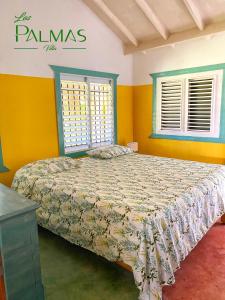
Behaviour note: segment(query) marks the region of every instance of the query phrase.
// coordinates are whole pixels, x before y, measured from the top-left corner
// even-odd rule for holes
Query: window
[[[52,66],[56,76],[58,123],[60,146],[60,154],[63,155],[77,156],[85,153],[87,150],[101,146],[113,144],[116,142],[116,81],[117,75],[114,74],[67,68]]]
[[[155,109],[153,117],[153,137],[161,137],[166,138],[172,136],[173,138],[188,139],[201,140],[201,138],[209,138],[216,139],[220,138],[221,103],[223,80],[223,68],[207,71],[207,70],[199,72],[197,67],[192,73],[190,69],[185,69],[183,75],[181,71],[168,72],[153,74],[153,83],[155,90]]]

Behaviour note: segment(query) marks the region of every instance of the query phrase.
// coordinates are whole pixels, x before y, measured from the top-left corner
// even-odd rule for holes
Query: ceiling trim
[[[133,53],[139,51],[158,47],[165,46],[171,44],[175,44],[175,43],[200,37],[207,35],[214,34],[225,31],[225,21],[217,23],[211,24],[206,25],[204,30],[201,31],[197,28],[171,34],[167,40],[165,40],[161,38],[156,39],[147,41],[139,44],[138,47],[134,47],[130,45],[125,46],[124,49],[124,53],[127,54]]]
[[[142,11],[155,28],[165,40],[167,40],[169,36],[169,32],[163,23],[162,23],[153,10],[146,1],[147,0],[135,0],[137,4]]]

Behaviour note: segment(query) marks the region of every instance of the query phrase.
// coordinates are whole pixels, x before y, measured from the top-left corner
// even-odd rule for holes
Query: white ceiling
[[[84,3],[119,37],[123,43],[125,53],[131,53],[140,50],[157,47],[205,35],[217,33],[225,30],[225,0],[83,0]]]

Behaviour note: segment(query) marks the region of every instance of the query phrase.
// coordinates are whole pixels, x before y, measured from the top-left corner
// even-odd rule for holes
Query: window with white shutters
[[[220,131],[220,115],[221,99],[223,74],[222,70],[217,70],[215,71],[209,71],[205,72],[164,77],[159,77],[157,80],[156,101],[156,134],[201,137],[219,137]]]
[[[188,79],[188,131],[195,131],[210,132],[211,128],[212,104],[213,99],[213,95],[214,77],[205,77],[207,78],[192,79]]]
[[[65,154],[83,151],[105,145],[114,144],[114,104],[112,79],[84,76],[69,74],[60,74],[60,87],[62,122],[63,132],[64,150]]]
[[[161,129],[164,130],[169,130],[167,129],[176,130],[180,130],[181,128],[181,115],[182,93],[182,82],[178,80],[173,80],[169,81],[163,81],[161,84]]]

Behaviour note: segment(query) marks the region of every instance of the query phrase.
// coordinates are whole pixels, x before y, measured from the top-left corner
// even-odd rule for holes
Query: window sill
[[[225,143],[225,138],[223,137],[216,138],[208,137],[202,137],[186,136],[170,135],[158,134],[154,133],[150,135],[149,138],[156,139],[168,139],[173,140],[190,141],[206,142],[219,143]]]
[[[86,151],[78,151],[80,152],[67,153],[63,153],[59,154],[61,155],[73,158],[78,158],[82,157],[87,156],[87,155]]]

